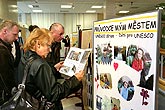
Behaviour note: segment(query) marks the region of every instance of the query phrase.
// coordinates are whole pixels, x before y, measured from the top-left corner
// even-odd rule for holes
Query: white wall
[[[18,20],[17,21],[18,17],[18,13],[13,11],[14,10],[16,10],[16,8],[10,6],[13,5],[17,5],[17,0],[0,0],[0,18],[4,20],[5,20],[9,19],[14,21],[17,22]]]
[[[39,13],[35,13],[31,14],[22,14],[22,19],[27,19],[25,20],[20,20],[24,23],[22,24],[32,25],[30,24],[34,25],[38,25],[41,28],[46,28],[48,29],[52,23],[57,22],[58,22],[64,25],[65,29],[65,34],[72,34],[72,32],[76,32],[77,30],[77,26],[75,25],[81,25],[80,29],[88,29],[93,27],[93,21],[97,21],[98,15],[96,14],[68,14],[64,13],[66,14],[56,13],[45,13],[47,14]]]

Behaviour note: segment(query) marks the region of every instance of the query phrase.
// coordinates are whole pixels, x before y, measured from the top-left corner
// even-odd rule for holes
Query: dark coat
[[[11,90],[16,84],[15,85],[14,72],[15,74],[14,69],[14,58],[11,52],[12,46],[9,44],[3,41],[2,40],[1,38],[0,41],[0,105],[10,98],[11,96]],[[5,99],[6,100],[2,100],[2,93],[4,90],[6,94]],[[6,84],[6,89],[5,87]]]
[[[38,90],[47,98],[47,100],[55,104],[55,108],[52,110],[63,110],[61,99],[62,99],[68,96],[81,88],[81,82],[74,76],[64,81],[65,82],[61,84],[57,82],[57,78],[53,75],[52,69],[48,63],[34,52],[32,51],[27,51],[21,59],[19,66],[19,75],[22,76],[24,76],[20,74],[23,73],[24,68],[27,60],[32,57],[35,59],[32,63],[29,72],[26,82],[25,86],[28,93],[29,93],[35,97],[38,98],[42,95],[38,94],[36,94]],[[53,70],[56,71],[56,70],[57,69]],[[19,80],[22,81],[22,79]],[[35,95],[37,96],[34,96]]]
[[[51,49],[52,51],[49,53],[46,59],[48,63],[54,67],[54,65],[60,62],[60,52],[61,46],[61,42],[54,42],[53,44],[52,42]]]
[[[54,66],[54,65],[60,62],[60,56],[61,42],[53,42],[51,46],[51,50],[52,50],[47,56],[46,60],[48,63],[52,68],[53,71],[54,69],[53,70]],[[59,80],[61,78],[61,74],[58,72],[53,72],[56,78],[57,77]]]

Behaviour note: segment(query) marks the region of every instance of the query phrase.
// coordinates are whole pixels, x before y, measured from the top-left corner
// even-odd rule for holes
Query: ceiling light
[[[61,5],[61,8],[72,8],[72,5]]]
[[[10,7],[15,8],[17,8],[17,5],[10,5]]]
[[[33,5],[28,5],[29,8],[33,8]]]
[[[128,13],[130,11],[119,11],[119,13]]]
[[[31,10],[36,13],[41,13],[43,11],[41,10]]]
[[[17,8],[16,10],[12,10],[12,12],[18,12]]]
[[[93,6],[90,8],[102,8],[102,6]]]
[[[97,11],[95,10],[87,10],[86,13],[95,13]]]
[[[9,12],[12,12],[17,13],[19,11],[16,9],[12,9],[14,10],[9,10]]]

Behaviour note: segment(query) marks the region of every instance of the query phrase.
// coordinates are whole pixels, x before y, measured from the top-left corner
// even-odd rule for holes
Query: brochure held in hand
[[[92,50],[91,48],[87,49],[82,49],[74,47],[71,47],[67,55],[67,56],[64,61],[64,65],[60,70],[59,72],[65,75],[69,76],[73,76],[73,75],[81,70],[84,70],[84,68],[86,64],[86,63],[88,60],[88,58]]]

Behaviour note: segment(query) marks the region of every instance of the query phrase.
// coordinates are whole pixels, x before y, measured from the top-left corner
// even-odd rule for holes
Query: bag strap
[[[24,74],[23,78],[22,83],[18,85],[18,89],[25,89],[25,84],[26,80],[29,70],[29,68],[34,60],[36,60],[32,57],[30,57],[26,64],[24,65],[26,65],[24,69]]]

